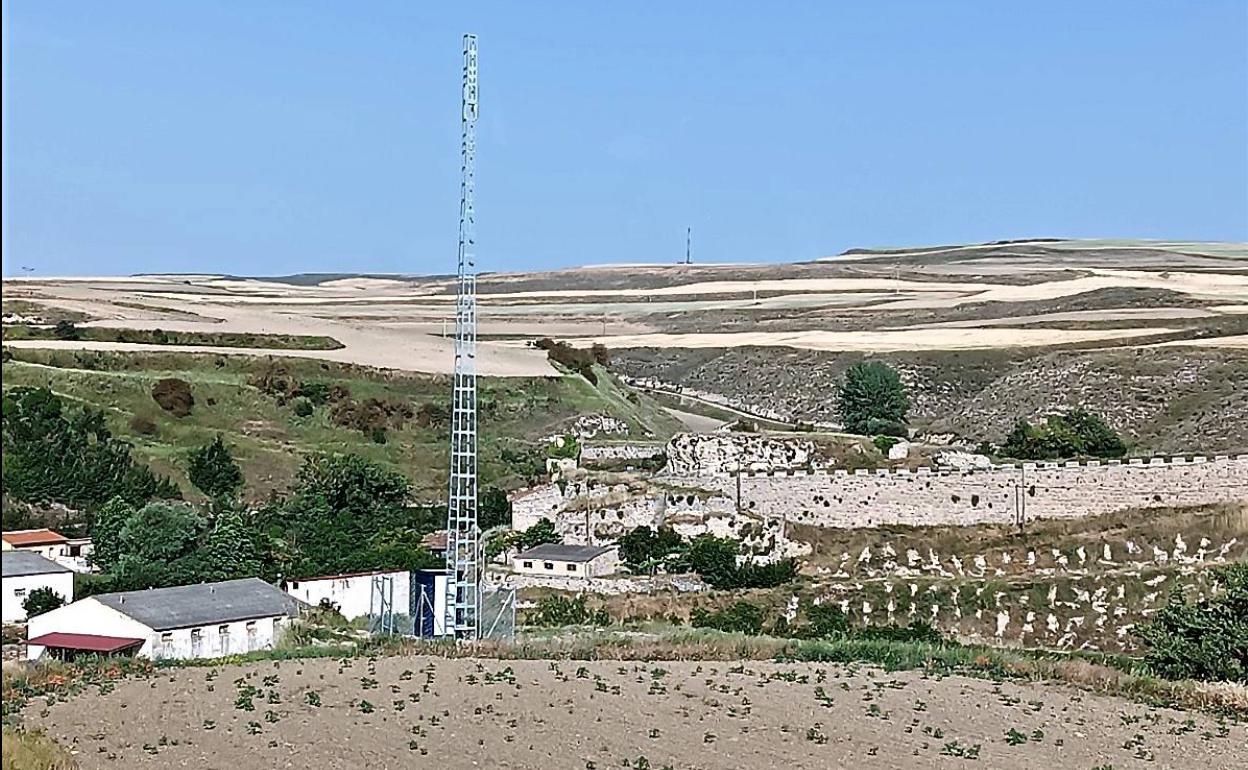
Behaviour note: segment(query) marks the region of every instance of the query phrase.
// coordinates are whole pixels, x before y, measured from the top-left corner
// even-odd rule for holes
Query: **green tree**
[[[511,504],[505,492],[493,486],[487,486],[482,491],[479,504],[479,525],[482,530],[509,524],[511,520]]]
[[[548,518],[543,518],[526,530],[516,533],[514,544],[519,550],[526,550],[547,543],[561,543],[562,539],[556,531],[554,524]]]
[[[89,528],[93,546],[93,552],[90,558],[93,565],[105,572],[111,570],[125,553],[121,535],[122,530],[126,523],[136,512],[135,507],[121,497],[115,497],[108,502],[92,517]]]
[[[28,619],[51,611],[65,605],[65,600],[50,587],[40,587],[32,590],[22,602],[22,607]]]
[[[693,539],[686,552],[688,566],[708,583],[714,587],[727,588],[737,588],[737,558],[739,551],[739,545],[737,541],[727,538],[720,538],[706,533]]]
[[[1121,457],[1126,453],[1126,445],[1108,425],[1098,416],[1081,409],[1072,409],[1060,414],[1051,415],[1041,424],[1034,426],[1025,420],[1018,420],[1001,447],[1001,454],[1021,459],[1047,460],[1086,456],[1106,458]]]
[[[1248,562],[1216,568],[1213,573],[1221,583],[1220,590],[1214,594],[1190,603],[1177,591],[1172,594],[1169,603],[1138,628],[1136,633],[1149,647],[1144,659],[1156,673],[1166,678],[1248,683]]]
[[[905,436],[909,401],[899,376],[895,370],[881,362],[871,361],[854,364],[846,372],[842,383],[838,386],[839,408],[840,417],[847,431],[867,435],[884,435]]]
[[[315,455],[305,459],[296,480],[286,495],[261,511],[258,521],[274,542],[274,548],[280,559],[277,567],[287,576],[302,576],[349,571],[351,563],[358,563],[358,553],[376,534],[390,530],[411,530],[424,534],[425,510],[410,506],[410,491],[406,480],[397,473],[357,455]]]
[[[152,563],[171,564],[180,558],[191,554],[196,550],[200,538],[208,529],[208,521],[204,515],[188,503],[150,502],[125,521],[120,532],[120,547],[122,559],[129,558]]]
[[[221,435],[219,433],[213,441],[192,451],[188,463],[188,478],[194,486],[210,498],[233,497],[242,487],[244,482],[241,469],[232,456]]]
[[[716,630],[733,633],[741,633],[749,635],[758,635],[763,632],[764,614],[762,609],[746,601],[738,601],[723,610],[711,611],[701,608],[694,609],[691,616],[691,624],[695,627],[711,628]]]
[[[669,557],[682,551],[686,544],[683,538],[670,527],[661,527],[656,530],[646,526],[640,526],[619,538],[620,555],[623,562],[634,572],[654,574],[658,567]]]
[[[186,571],[200,581],[219,581],[254,576],[275,578],[276,574],[269,559],[269,544],[264,536],[244,512],[228,507],[218,511],[212,519],[211,527],[191,556]]]
[[[19,501],[39,503],[58,502],[72,508],[91,511],[117,495],[138,506],[154,498],[178,498],[179,492],[169,479],[155,475],[147,468],[134,462],[129,444],[114,437],[106,426],[102,412],[78,407],[66,408],[61,398],[45,388],[18,387],[5,391],[2,399],[3,427],[3,487],[6,494]]]

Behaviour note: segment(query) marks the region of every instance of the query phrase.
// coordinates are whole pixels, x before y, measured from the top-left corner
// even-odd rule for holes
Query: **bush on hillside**
[[[137,414],[132,417],[129,423],[129,427],[135,434],[145,436],[151,436],[156,435],[158,431],[158,427],[155,422],[151,417],[146,415]]]
[[[848,432],[866,435],[906,436],[907,432],[905,426],[909,403],[904,387],[897,372],[886,364],[876,361],[854,364],[846,372],[838,388],[838,408],[842,422]]]
[[[579,374],[593,384],[597,384],[597,377],[592,367],[596,363],[609,362],[610,358],[609,352],[603,345],[596,345],[588,349],[578,349],[562,341],[555,341],[549,338],[541,338],[534,343],[535,347],[547,351],[548,359],[566,368]]]
[[[1127,450],[1125,443],[1100,417],[1081,409],[1072,409],[1062,413],[1049,416],[1044,422],[1034,426],[1024,420],[1019,420],[1001,447],[1001,454],[1019,459],[1040,460],[1050,460],[1085,456],[1105,458],[1114,458],[1124,456]]]
[[[762,634],[764,625],[764,614],[762,609],[746,601],[738,601],[723,610],[711,611],[700,608],[694,609],[691,615],[691,626],[702,628],[709,628],[725,632],[758,635]]]
[[[297,417],[305,418],[311,416],[314,411],[314,406],[312,401],[308,397],[300,396],[293,401],[292,410]]]
[[[1220,590],[1212,596],[1189,603],[1177,592],[1172,595],[1168,604],[1137,629],[1136,633],[1149,647],[1144,659],[1158,675],[1171,679],[1191,679],[1248,683],[1248,562],[1216,568],[1213,574],[1221,581]]]
[[[610,618],[605,608],[590,609],[584,596],[569,598],[558,595],[548,595],[540,599],[536,608],[528,613],[525,619],[528,625],[547,627],[558,627],[572,625],[584,625],[605,626],[610,625]]]
[[[192,451],[188,464],[188,478],[195,487],[209,497],[232,497],[242,488],[244,481],[241,469],[232,456],[219,433],[213,441]]]
[[[194,405],[194,400],[190,383],[178,378],[164,378],[154,383],[151,390],[151,396],[162,409],[176,417],[181,418],[189,415]]]

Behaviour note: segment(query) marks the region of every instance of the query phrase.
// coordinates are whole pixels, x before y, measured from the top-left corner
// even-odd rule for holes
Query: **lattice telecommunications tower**
[[[461,200],[460,205],[454,375],[450,456],[451,460],[448,503],[446,566],[448,575],[445,632],[459,638],[474,640],[479,637],[479,619],[481,607],[477,483],[476,293],[474,192],[475,184],[475,131],[478,112],[477,37],[470,34],[464,36],[463,47]]]

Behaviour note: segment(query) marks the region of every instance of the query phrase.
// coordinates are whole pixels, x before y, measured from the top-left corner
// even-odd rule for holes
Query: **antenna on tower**
[[[686,252],[685,260],[684,264],[689,265],[691,264],[691,227],[687,227]]]
[[[477,481],[476,294],[475,241],[475,130],[478,113],[477,40],[476,35],[468,34],[463,37],[463,73],[461,119],[461,200],[460,204],[454,372],[448,501],[446,566],[447,574],[445,633],[462,639],[475,640],[480,637],[478,624],[481,607]]]

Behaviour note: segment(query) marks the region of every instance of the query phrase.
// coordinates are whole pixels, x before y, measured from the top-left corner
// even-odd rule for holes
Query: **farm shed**
[[[88,635],[143,640],[135,655],[163,659],[211,658],[272,648],[289,622],[298,613],[299,603],[278,588],[255,577],[221,582],[105,594],[89,597],[31,619],[28,630],[29,639],[35,639],[51,633]],[[29,644],[27,658],[38,659],[46,652],[44,646]]]
[[[20,622],[26,620],[26,612],[21,603],[35,590],[47,586],[68,603],[73,599],[73,572],[65,566],[56,563],[36,553],[23,550],[6,550],[0,556],[2,563],[2,599],[0,603],[4,623]]]
[[[446,579],[444,570],[425,570],[415,571],[391,570],[338,574],[287,581],[283,586],[289,595],[308,605],[315,606],[328,603],[348,620],[366,617],[393,616],[380,626],[401,633],[426,637],[442,635],[446,600]]]
[[[516,573],[530,575],[589,578],[613,574],[617,570],[619,562],[618,549],[614,547],[553,544],[541,544],[513,556],[513,568]]]

